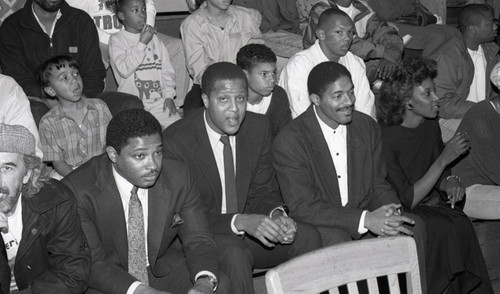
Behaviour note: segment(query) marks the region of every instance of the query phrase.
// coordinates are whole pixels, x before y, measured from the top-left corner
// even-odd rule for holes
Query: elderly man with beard
[[[10,293],[19,291],[23,293],[81,293],[86,289],[90,270],[90,253],[82,231],[74,197],[69,189],[57,181],[46,178],[39,158],[35,156],[36,146],[34,137],[24,126],[0,124],[0,293]]]

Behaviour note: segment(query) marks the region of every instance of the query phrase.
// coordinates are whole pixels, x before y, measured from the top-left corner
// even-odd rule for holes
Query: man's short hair
[[[201,83],[202,93],[209,95],[214,88],[217,81],[226,80],[241,80],[245,82],[245,88],[247,84],[246,76],[241,68],[235,64],[227,62],[219,62],[208,66],[203,74]]]
[[[329,8],[321,13],[321,14],[318,21],[318,28],[322,29],[326,29],[326,27],[330,24],[333,19],[337,18],[342,17],[346,18],[350,20],[350,17],[346,13],[342,11],[337,8]]]
[[[331,84],[335,82],[341,77],[348,77],[352,81],[351,75],[349,71],[342,65],[336,62],[331,61],[327,61],[319,64],[314,67],[309,74],[307,83],[309,94],[315,94],[321,97],[324,92]]]
[[[112,118],[108,125],[106,135],[106,145],[114,148],[119,155],[122,149],[128,144],[128,140],[131,139],[158,134],[161,136],[162,129],[160,124],[156,118],[150,113],[142,109],[129,109],[120,112]]]
[[[274,52],[268,47],[264,45],[260,44],[249,44],[240,48],[237,54],[237,64],[241,69],[249,71],[253,69],[257,64],[266,63],[277,63],[277,58]]]
[[[493,8],[486,4],[469,4],[462,8],[459,14],[458,19],[459,27],[461,32],[465,32],[469,26],[474,25],[479,25],[481,20],[486,15],[493,12]]]
[[[42,90],[42,94],[44,92],[43,89],[44,87],[48,86],[48,81],[50,76],[50,72],[53,67],[57,69],[61,68],[67,64],[70,68],[74,68],[79,70],[79,66],[78,61],[74,58],[68,55],[60,55],[51,58],[42,63],[36,71],[36,75],[37,81]]]

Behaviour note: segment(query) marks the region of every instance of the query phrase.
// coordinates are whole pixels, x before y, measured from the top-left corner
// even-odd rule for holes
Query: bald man
[[[311,47],[292,56],[284,68],[280,78],[279,85],[284,88],[288,95],[293,118],[295,118],[304,112],[308,108],[311,103],[307,87],[307,78],[312,68],[320,63],[328,61],[333,61],[343,65],[348,69],[351,74],[354,87],[354,92],[357,98],[355,105],[355,109],[368,115],[375,118],[374,96],[370,89],[370,87],[367,77],[365,63],[361,58],[356,56],[349,51],[355,32],[355,25],[347,14],[339,10],[331,8],[324,11],[319,18],[316,34],[318,40]]]

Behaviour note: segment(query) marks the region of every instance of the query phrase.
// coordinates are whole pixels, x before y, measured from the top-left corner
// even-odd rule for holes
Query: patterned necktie
[[[129,203],[128,222],[128,269],[129,273],[143,283],[148,285],[148,277],[147,268],[146,251],[144,219],[142,206],[137,194],[138,187],[134,186],[132,189]]]
[[[221,136],[220,140],[224,145],[223,151],[224,163],[225,184],[226,204],[226,213],[238,213],[238,202],[236,190],[236,185],[234,167],[234,163],[232,149],[229,140],[229,136]]]

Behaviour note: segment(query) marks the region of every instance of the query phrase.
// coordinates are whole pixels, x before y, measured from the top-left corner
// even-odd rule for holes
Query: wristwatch
[[[197,280],[204,278],[207,278],[208,280],[212,285],[212,291],[215,292],[217,290],[218,284],[217,278],[215,276],[207,275],[200,275]]]

